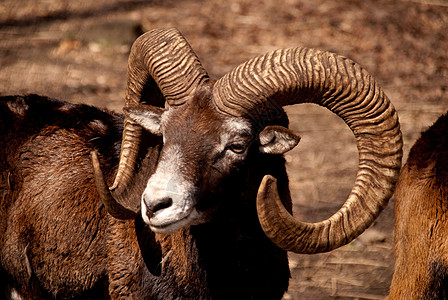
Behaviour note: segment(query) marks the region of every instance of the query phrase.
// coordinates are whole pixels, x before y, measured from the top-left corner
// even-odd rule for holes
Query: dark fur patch
[[[423,299],[425,300],[448,299],[448,267],[440,261],[436,261],[431,264],[429,272],[430,272],[430,278],[432,278],[427,288],[424,293]]]
[[[444,193],[448,193],[448,114],[444,114],[426,131],[422,133],[422,135],[412,148],[410,152],[408,161],[409,163],[409,167],[416,167],[419,169],[428,169],[434,162],[433,173],[435,177],[435,182],[439,188],[442,188]]]

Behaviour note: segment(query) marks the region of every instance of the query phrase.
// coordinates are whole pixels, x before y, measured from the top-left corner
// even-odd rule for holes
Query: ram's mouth
[[[201,214],[195,209],[191,209],[187,214],[180,218],[173,219],[169,219],[165,221],[157,221],[157,218],[151,218],[148,225],[153,232],[161,234],[170,234],[182,228],[200,224],[204,222],[201,217]]]

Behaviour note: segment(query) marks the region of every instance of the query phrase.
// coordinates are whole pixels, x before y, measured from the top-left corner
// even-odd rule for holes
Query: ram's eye
[[[246,148],[246,146],[242,144],[233,144],[228,146],[228,149],[237,154],[241,154],[245,152]]]

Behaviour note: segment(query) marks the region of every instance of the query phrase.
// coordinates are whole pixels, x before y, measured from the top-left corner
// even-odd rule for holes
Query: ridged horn
[[[115,218],[124,220],[129,219],[133,219],[138,215],[135,211],[128,209],[115,200],[110,191],[104,178],[100,165],[97,151],[92,151],[91,156],[94,172],[95,181],[97,188],[97,190],[107,211]]]
[[[134,104],[162,106],[166,103],[171,106],[181,105],[192,98],[198,87],[209,78],[191,47],[178,30],[172,29],[159,29],[150,31],[140,36],[132,46],[128,62],[128,74],[125,107]],[[109,194],[118,202],[118,198],[122,199],[120,205],[127,209],[135,211],[135,207],[139,207],[134,202],[141,199],[126,199],[126,197],[117,197],[113,195],[123,195],[135,174],[138,154],[140,150],[142,132],[143,128],[129,118],[125,116],[120,158],[117,172]],[[99,195],[107,195],[106,191],[102,191]],[[111,200],[107,197],[103,200]]]
[[[261,122],[273,114],[283,106],[301,103],[315,103],[327,108],[343,119],[355,135],[359,154],[359,164],[356,180],[349,196],[342,207],[332,216],[326,220],[315,223],[306,223],[298,220],[287,213],[280,201],[275,180],[272,176],[265,177],[260,186],[257,199],[257,209],[260,222],[267,236],[277,245],[283,249],[299,253],[315,253],[329,251],[348,243],[364,231],[376,218],[387,204],[392,194],[401,167],[402,149],[402,139],[396,111],[382,90],[371,76],[360,66],[347,58],[331,53],[301,48],[274,51],[251,60],[239,66],[216,82],[213,93],[214,102],[219,110],[230,115],[249,118],[256,122]]]

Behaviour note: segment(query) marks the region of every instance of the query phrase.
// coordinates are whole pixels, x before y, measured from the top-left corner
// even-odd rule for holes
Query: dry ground
[[[212,77],[219,77],[247,59],[274,49],[301,46],[333,51],[351,58],[364,66],[381,84],[399,112],[405,145],[405,157],[421,131],[434,122],[439,115],[448,109],[448,0],[341,0],[337,1],[273,0],[254,1],[250,0],[170,1],[118,0],[73,1],[55,0],[1,0],[0,8],[0,94],[37,93],[76,102],[88,103],[120,111],[122,106],[125,86],[127,57],[130,45],[140,30],[162,27],[177,27],[186,37]],[[287,156],[296,217],[310,221],[320,220],[335,212],[348,194],[354,181],[357,163],[356,150],[350,131],[341,121],[323,109],[309,105],[288,108],[292,126],[303,137],[299,147]],[[289,291],[284,299],[382,299],[387,293],[393,270],[393,201],[370,229],[354,242],[333,252],[316,255],[290,255],[292,275]]]

